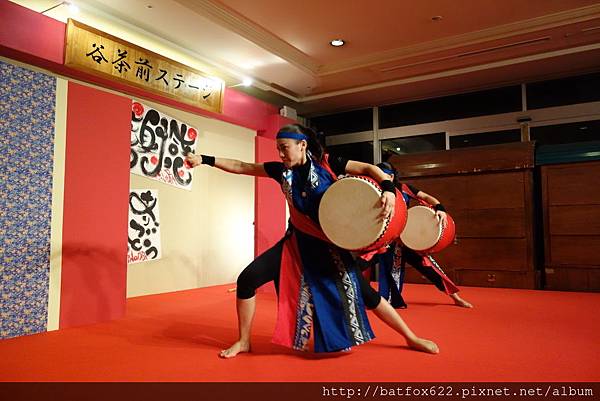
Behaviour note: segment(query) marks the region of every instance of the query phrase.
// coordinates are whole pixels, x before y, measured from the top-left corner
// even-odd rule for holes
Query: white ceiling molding
[[[589,45],[554,51],[526,56],[478,65],[477,66],[461,68],[434,73],[388,81],[375,84],[365,85],[347,89],[327,92],[316,95],[305,96],[300,98],[301,101],[311,101],[336,96],[349,94],[398,85],[446,77],[495,68],[561,56],[600,49],[600,43]]]
[[[308,73],[316,75],[319,68],[318,63],[295,47],[280,39],[259,25],[255,24],[223,7],[209,0],[174,0],[178,3],[202,15],[216,23],[238,34],[248,40]]]
[[[430,64],[457,58],[461,58],[504,50],[511,48],[521,47],[540,44],[539,43],[551,40],[549,36],[531,39],[529,40],[510,43],[462,53],[454,54],[445,57],[429,58],[425,60],[417,62],[397,65],[380,68],[376,68],[378,72],[390,72],[405,68]]]
[[[518,35],[554,28],[566,25],[600,18],[600,4],[567,11],[516,22],[495,27],[427,42],[363,56],[341,62],[321,66],[318,71],[318,76],[323,76],[337,73],[391,62],[404,58],[412,57],[475,44],[512,37]]]

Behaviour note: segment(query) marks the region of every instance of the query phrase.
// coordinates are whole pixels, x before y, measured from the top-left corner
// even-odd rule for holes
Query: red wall
[[[8,50],[10,49],[25,54],[29,54],[39,59],[55,63],[62,64],[64,57],[64,41],[66,26],[64,23],[45,16],[23,7],[17,5],[7,0],[0,0],[0,45],[0,49]]]
[[[71,83],[69,87],[64,216],[62,293],[60,327],[96,322],[116,317],[123,313],[126,291],[126,268],[125,262],[127,238],[127,206],[114,203],[116,199],[127,199],[129,188],[129,136],[112,137],[120,132],[129,132],[130,114],[129,99]],[[277,107],[232,89],[225,89],[223,113],[214,113],[134,87],[69,68],[63,65],[66,26],[62,23],[6,0],[0,0],[0,55],[47,69],[63,76],[77,79],[137,97],[148,99],[199,115],[256,130],[259,136],[273,139],[278,127],[292,121],[279,116]],[[277,186],[257,178],[255,219],[256,253],[264,250],[281,238],[285,227],[285,211],[284,200]],[[256,138],[256,160],[277,160],[273,143]],[[89,174],[94,174],[93,180],[88,180]],[[100,143],[105,149],[98,149]]]
[[[273,180],[269,178],[257,178],[255,182],[255,256],[259,255],[272,246],[283,236],[286,227],[285,214],[285,199],[278,184]],[[276,161],[280,160],[276,148],[275,136],[280,127],[295,122],[278,114],[265,119],[265,130],[260,130],[255,142],[255,158],[256,162]]]
[[[224,96],[223,113],[215,113],[166,97],[108,79],[64,66],[64,51],[66,39],[66,25],[60,22],[6,0],[0,0],[0,55],[13,59],[48,69],[56,73],[142,98],[148,99],[199,115],[227,122],[255,130],[267,130],[271,117],[278,114],[277,107],[235,90],[227,88]]]
[[[60,324],[61,328],[113,319],[122,316],[125,310],[127,267],[126,263],[129,178],[131,99],[74,83],[68,83],[68,94],[65,169]]]
[[[280,185],[270,178],[256,178],[255,183],[255,256],[259,255],[275,244],[278,240],[282,238],[285,231],[286,224],[285,217],[285,202]],[[275,161],[279,159],[275,144],[275,140],[258,136],[255,139],[256,162]]]

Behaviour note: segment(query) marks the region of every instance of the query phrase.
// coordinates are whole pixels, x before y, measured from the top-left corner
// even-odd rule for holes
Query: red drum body
[[[399,236],[404,228],[407,218],[407,211],[400,192],[396,190],[395,212],[392,219],[380,219],[382,190],[376,181],[369,177],[361,176],[344,176],[329,187],[323,196],[319,208],[319,220],[322,229],[331,242],[344,249],[360,252],[369,252],[385,246]]]
[[[426,254],[440,252],[453,242],[455,235],[455,224],[451,216],[447,214],[447,223],[440,223],[433,209],[427,206],[413,206],[408,209],[408,216],[406,225],[400,236],[402,243],[411,249]]]

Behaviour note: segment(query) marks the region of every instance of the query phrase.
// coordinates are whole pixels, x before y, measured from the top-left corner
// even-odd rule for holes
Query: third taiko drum
[[[327,189],[321,201],[319,208],[319,219],[321,227],[326,235],[333,243],[342,248],[353,251],[362,252],[368,252],[382,248],[400,235],[406,223],[407,215],[406,206],[399,191],[396,189],[396,196],[395,209],[393,217],[384,219],[380,218],[382,190],[377,182],[369,177],[361,176],[347,176],[338,180]]]
[[[447,213],[447,222],[443,223],[437,218],[435,210],[428,206],[420,205],[408,209],[408,216],[406,225],[400,236],[402,243],[409,248],[424,254],[435,253],[441,251],[453,242],[455,235],[455,224],[451,216]]]

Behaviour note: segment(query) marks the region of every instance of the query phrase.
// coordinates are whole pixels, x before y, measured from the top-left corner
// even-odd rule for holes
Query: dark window
[[[521,98],[521,86],[512,86],[491,90],[443,97],[379,107],[380,128],[387,128],[432,122],[511,112],[522,111]]]
[[[382,161],[386,161],[391,155],[397,154],[398,155],[412,153],[420,153],[446,149],[445,143],[445,133],[437,133],[433,134],[423,135],[383,140],[381,142]]]
[[[586,75],[556,80],[531,83],[526,85],[527,101],[527,109],[534,109],[596,101],[600,101],[600,73]]]
[[[327,152],[336,156],[341,156],[349,160],[353,160],[358,161],[369,163],[373,163],[373,142],[362,142],[358,143],[354,143],[337,145],[333,145],[327,146]]]
[[[538,144],[542,145],[551,144],[559,144],[594,141],[600,140],[600,120],[589,121],[573,123],[536,127],[530,127],[530,136],[531,140],[536,140]]]
[[[450,148],[462,148],[476,146],[481,146],[506,143],[515,142],[521,142],[521,133],[520,129],[515,129],[513,130],[509,130],[489,132],[464,135],[451,136],[449,139],[450,141]]]
[[[361,109],[342,113],[326,115],[312,118],[310,120],[311,126],[317,131],[322,132],[327,136],[358,132],[373,130],[373,113],[372,109]]]

